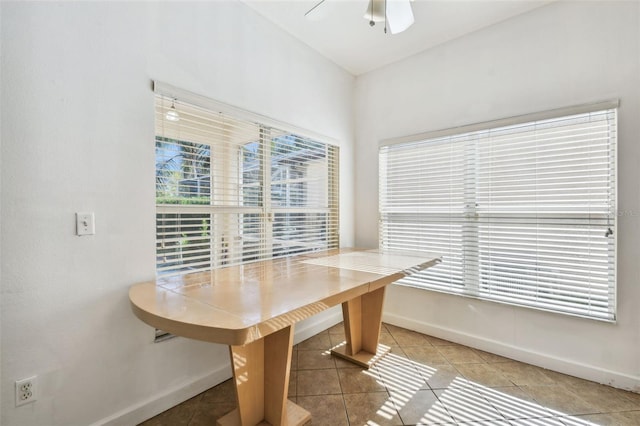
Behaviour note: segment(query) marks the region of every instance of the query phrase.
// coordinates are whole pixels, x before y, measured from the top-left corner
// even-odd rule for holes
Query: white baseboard
[[[170,408],[195,396],[218,384],[223,382],[231,377],[231,370],[229,362],[224,364],[214,370],[192,382],[187,383],[169,390],[161,394],[155,395],[150,398],[101,420],[91,426],[129,426],[136,425],[165,411]]]
[[[384,322],[468,346],[547,369],[622,389],[640,393],[640,377],[613,371],[590,365],[584,364],[550,355],[529,350],[479,336],[460,332],[452,329],[422,322],[411,318],[389,313],[383,313]]]
[[[138,424],[159,414],[166,410],[191,398],[232,377],[230,362],[226,362],[217,368],[192,382],[187,383],[169,390],[162,394],[155,395],[150,398],[101,420],[91,426],[130,426]],[[294,345],[342,321],[342,314],[340,310],[332,309],[315,316],[296,325],[294,337]]]

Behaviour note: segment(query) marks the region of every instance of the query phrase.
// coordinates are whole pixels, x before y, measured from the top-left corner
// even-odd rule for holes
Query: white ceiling
[[[369,0],[327,0],[313,12],[314,19],[305,18],[305,13],[321,0],[242,0],[260,14],[354,75],[359,75],[410,56],[427,49],[547,4],[552,0],[415,0],[411,3],[416,22],[407,30],[399,35],[384,34],[382,22],[370,27],[364,15]]]

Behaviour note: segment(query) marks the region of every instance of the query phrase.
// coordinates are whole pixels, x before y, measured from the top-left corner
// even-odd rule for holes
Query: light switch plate
[[[76,215],[76,235],[80,236],[89,235],[95,235],[95,218],[93,212],[77,212]]]

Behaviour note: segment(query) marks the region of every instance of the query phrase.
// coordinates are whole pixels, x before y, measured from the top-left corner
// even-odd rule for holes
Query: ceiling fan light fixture
[[[180,120],[180,116],[175,107],[175,99],[172,99],[172,104],[169,110],[166,111],[165,118],[166,120],[175,122]]]

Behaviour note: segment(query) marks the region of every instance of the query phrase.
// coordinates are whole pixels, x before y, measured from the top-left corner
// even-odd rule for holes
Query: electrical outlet
[[[26,404],[34,402],[36,400],[37,380],[37,376],[32,376],[32,377],[16,381],[15,384],[16,406],[20,406]]]

